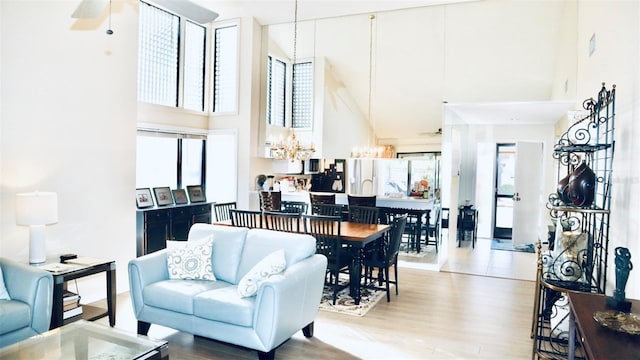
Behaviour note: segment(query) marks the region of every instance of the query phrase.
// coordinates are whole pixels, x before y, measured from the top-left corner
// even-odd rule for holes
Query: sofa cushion
[[[13,300],[2,300],[0,303],[0,312],[2,320],[0,323],[0,335],[8,333],[31,325],[31,314],[30,307],[24,302]]]
[[[267,256],[255,265],[239,282],[237,289],[240,296],[243,297],[255,296],[261,283],[268,279],[272,275],[282,272],[286,267],[286,262],[283,248]]]
[[[167,251],[167,258],[169,277],[171,279],[183,279],[216,280],[213,272],[212,259],[212,249],[213,237],[211,235],[201,240],[185,242],[184,246],[175,247]]]
[[[143,297],[146,305],[187,314],[193,314],[193,298],[198,294],[214,289],[229,287],[230,284],[220,281],[184,280],[166,280],[151,284],[145,287],[143,291]]]
[[[283,232],[261,229],[253,229],[248,232],[238,272],[238,279],[240,279],[246,274],[260,261],[268,255],[279,249],[284,249],[287,268],[294,264],[315,254],[315,238],[309,235]]]
[[[193,301],[194,315],[206,319],[223,322],[246,327],[251,327],[253,324],[253,316],[255,304],[255,297],[251,297],[243,298],[239,296],[236,286],[229,286],[229,287],[207,291],[196,295]]]
[[[216,279],[235,284],[237,284],[237,276],[238,266],[247,234],[248,230],[247,228],[197,223],[190,228],[188,239],[197,239],[211,234],[214,236],[212,261],[213,265],[213,269]]]
[[[10,300],[10,297],[8,292],[5,286],[2,270],[1,266],[0,268],[0,300]]]

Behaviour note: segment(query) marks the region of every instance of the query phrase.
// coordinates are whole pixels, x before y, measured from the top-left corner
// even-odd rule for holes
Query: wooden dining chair
[[[281,207],[281,191],[260,191],[259,194],[260,211],[280,211]]]
[[[263,228],[263,217],[261,211],[247,210],[233,209],[229,209],[232,226],[254,228]]]
[[[376,195],[370,196],[348,195],[347,196],[348,204],[350,207],[353,206],[360,206],[375,207],[376,205]]]
[[[322,194],[310,193],[310,201],[311,205],[320,204],[335,204],[335,198],[336,198],[335,194]]]
[[[392,218],[389,222],[391,229],[387,236],[383,239],[383,246],[379,247],[376,251],[365,252],[363,259],[364,273],[364,280],[367,287],[380,288],[383,281],[385,284],[385,289],[387,297],[387,302],[390,302],[390,284],[394,284],[396,293],[398,296],[398,276],[397,261],[400,245],[407,221],[407,214],[399,215],[393,213]],[[392,265],[394,268],[394,280],[390,280],[389,269]],[[373,276],[373,268],[377,268],[377,280]]]
[[[263,218],[266,229],[278,231],[293,232],[300,233],[300,224],[301,214],[297,212],[279,212],[263,211]]]
[[[428,220],[424,226],[425,232],[425,246],[434,245],[436,252],[437,254],[440,240],[440,229],[441,213],[441,209],[439,204],[434,203],[433,211],[434,213],[432,217]]]
[[[333,289],[333,304],[336,303],[338,291],[347,286],[348,284],[341,286],[339,283],[339,273],[347,273],[352,260],[352,256],[344,245],[341,238],[341,217],[337,216],[307,215],[302,216],[304,227],[304,232],[313,236],[316,238],[316,253],[324,255],[328,259],[327,269],[328,281],[326,281]]]
[[[348,221],[353,222],[371,224],[379,224],[379,210],[377,207],[359,206],[349,206],[349,210]]]
[[[229,202],[225,203],[213,203],[215,217],[215,221],[220,222],[227,221],[231,219],[229,211],[229,209],[234,209],[237,207],[236,202]]]
[[[282,201],[281,204],[281,211],[284,212],[290,212],[302,214],[306,214],[308,209],[308,203],[303,201]]]
[[[321,203],[317,204],[311,204],[311,212],[313,215],[336,216],[342,216],[343,211],[345,210],[345,206],[340,204],[326,204]]]

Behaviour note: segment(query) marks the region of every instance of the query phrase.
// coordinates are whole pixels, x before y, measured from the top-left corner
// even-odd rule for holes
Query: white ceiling
[[[298,21],[322,19],[314,22],[313,29],[325,29],[350,23],[358,24],[358,28],[334,39],[336,50],[323,53],[365,115],[367,110],[369,84],[368,69],[369,19],[362,15],[376,13],[376,63],[373,125],[378,139],[385,144],[431,144],[438,141],[432,134],[443,126],[443,109],[447,106],[465,122],[477,124],[553,124],[572,108],[573,102],[550,102],[561,28],[564,18],[564,0],[550,1],[484,1],[426,0],[418,1],[312,0],[298,0]],[[292,23],[294,16],[294,0],[259,0],[249,1],[193,0],[197,4],[210,8],[221,15],[216,21],[252,15],[262,25]],[[323,37],[316,34],[314,42]]]
[[[321,19],[394,10],[475,1],[479,0],[379,0],[375,1],[363,0],[298,0],[298,21]],[[193,2],[216,12],[221,16],[216,20],[224,20],[247,16],[252,16],[262,25],[289,23],[294,21],[295,0],[193,0]]]

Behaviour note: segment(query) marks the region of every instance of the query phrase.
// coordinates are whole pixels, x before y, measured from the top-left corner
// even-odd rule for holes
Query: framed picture
[[[174,189],[172,191],[175,202],[175,204],[179,205],[182,204],[187,204],[188,200],[186,192],[184,189]]]
[[[202,186],[198,185],[193,185],[191,186],[187,186],[187,192],[191,203],[200,202],[204,202],[206,201],[204,193],[202,189]]]
[[[168,187],[157,187],[153,189],[154,191],[155,196],[157,205],[160,206],[173,205],[174,203],[170,188]]]
[[[142,208],[153,207],[154,205],[153,199],[151,194],[151,190],[148,188],[139,188],[137,189],[136,190],[136,204],[138,208]]]

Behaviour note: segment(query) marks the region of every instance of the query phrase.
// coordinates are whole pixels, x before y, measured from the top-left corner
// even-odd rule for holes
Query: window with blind
[[[138,101],[160,105],[185,108],[190,110],[205,111],[206,43],[207,28],[189,21],[185,18],[140,1],[139,14],[138,85]]]
[[[138,101],[169,106],[178,106],[178,74],[179,52],[179,37],[180,21],[179,17],[170,13],[140,1],[139,22],[139,49],[138,72]]]
[[[313,66],[312,62],[305,62],[303,63],[297,63],[293,65],[293,78],[292,101],[292,128],[312,128],[313,112]]]
[[[202,135],[185,134],[144,130],[138,130],[136,158],[136,188],[150,188],[164,186],[168,186],[173,189],[184,188],[189,185],[201,185],[206,188],[206,166],[205,162],[206,136]]]
[[[237,105],[237,81],[238,59],[238,25],[234,25],[216,28],[214,32],[215,41],[214,54],[214,61],[213,102],[213,112],[232,112],[236,111]]]
[[[206,55],[205,51],[206,45],[206,28],[202,26],[186,20],[185,28],[184,73],[184,108],[192,110],[201,111],[205,111],[205,61]]]
[[[286,64],[282,61],[269,56],[268,61],[267,97],[267,112],[266,110],[268,124],[284,127],[285,125],[285,107],[286,85]]]

